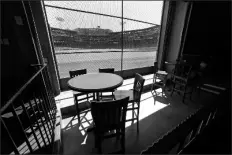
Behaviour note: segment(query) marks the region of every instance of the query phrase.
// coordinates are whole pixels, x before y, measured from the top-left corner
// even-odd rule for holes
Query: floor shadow
[[[203,93],[200,99],[195,92],[193,96],[193,100],[186,100],[186,104],[181,103],[182,96],[176,95],[170,96],[170,92],[165,92],[163,97],[159,94],[155,95],[150,92],[142,99],[141,104],[145,105],[149,104],[153,104],[154,109],[159,103],[160,105],[164,104],[162,108],[154,112],[143,118],[139,122],[139,133],[137,133],[137,123],[132,124],[126,128],[126,154],[138,154],[148,146],[152,144],[156,140],[177,125],[193,112],[200,106],[206,102],[209,102],[213,100],[213,97],[208,94]],[[82,128],[84,132],[91,123],[88,117],[87,118],[88,114],[84,114],[81,123],[69,123],[71,122],[75,122],[76,118],[72,117],[64,129],[63,134],[64,139],[62,143],[65,143],[64,151],[64,155],[79,154],[97,154],[96,150],[94,146],[94,136],[93,132],[85,132],[85,134],[82,134]],[[103,152],[113,152],[118,150],[118,146],[113,137],[112,139],[106,140],[102,143]]]
[[[53,145],[52,144],[48,144],[50,145],[47,145],[43,147],[42,148],[35,151],[29,154],[37,155],[40,154],[47,154],[45,155],[50,154],[52,154]]]
[[[163,96],[161,92],[157,92],[155,91],[150,93],[152,93],[152,96],[154,100],[154,104],[155,106],[156,102],[158,102],[168,105],[170,104],[170,100],[166,95],[164,92]]]
[[[77,114],[75,105],[69,105],[71,106],[64,107],[60,109],[61,111],[62,118],[65,119],[69,117],[75,116]]]

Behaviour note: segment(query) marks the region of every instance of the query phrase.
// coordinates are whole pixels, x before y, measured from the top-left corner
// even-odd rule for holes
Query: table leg
[[[91,125],[87,130],[87,132],[90,132],[94,130],[95,129],[95,125]],[[99,96],[99,92],[96,92],[96,100],[99,101],[100,101]]]
[[[97,101],[100,101],[99,96],[99,92],[96,92],[96,95]]]
[[[93,92],[93,100],[95,100],[95,92]]]

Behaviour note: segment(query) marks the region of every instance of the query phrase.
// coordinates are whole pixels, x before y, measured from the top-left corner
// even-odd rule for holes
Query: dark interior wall
[[[215,2],[217,1],[202,2],[193,2],[193,6],[192,8],[190,20],[188,28],[184,47],[183,54],[187,54],[200,55],[202,59],[207,59],[207,61],[210,61],[212,67],[212,71],[223,71],[223,75],[228,77],[231,73],[231,3],[228,1],[221,1]],[[206,57],[211,57],[211,60]],[[214,76],[219,75],[214,73]]]
[[[21,1],[1,1],[1,40],[4,42],[1,46],[1,103],[2,105],[14,95],[30,78],[35,73],[35,69],[29,65],[38,63],[36,54],[34,46],[32,40],[27,22],[26,17],[23,6]]]
[[[58,72],[58,68],[56,64],[57,63],[56,60],[55,55],[52,38],[50,34],[50,29],[47,21],[46,14],[46,13],[43,7],[43,2],[41,1],[31,1],[28,3],[30,10],[30,14],[27,16],[31,16],[31,21],[34,21],[34,26],[32,23],[34,29],[33,29],[35,33],[35,38],[37,38],[37,43],[39,43],[40,50],[39,48],[38,52],[44,60],[47,60],[47,64],[49,76],[52,87],[52,88],[54,95],[58,95],[60,92],[60,81],[59,83],[60,78]]]
[[[167,24],[168,30],[167,35],[166,44],[164,45],[165,51],[164,61],[171,62],[175,62],[179,55],[181,45],[181,41],[183,37],[183,30],[185,25],[185,21],[189,3],[184,1],[170,1],[171,5],[172,3],[172,8],[170,11],[170,16],[169,14],[170,21],[168,25]],[[174,66],[175,65],[165,64],[165,70],[170,73],[173,70]]]

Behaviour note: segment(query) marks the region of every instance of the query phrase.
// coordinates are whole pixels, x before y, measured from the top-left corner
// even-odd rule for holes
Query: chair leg
[[[198,94],[200,97],[201,86],[200,84],[198,87]]]
[[[81,124],[80,115],[80,113],[77,114],[79,124]]]
[[[184,103],[185,96],[185,92],[184,95],[182,99],[182,103]]]
[[[140,107],[140,103],[138,103],[138,107],[137,116],[137,133],[139,133],[139,115]]]
[[[118,141],[120,137],[120,130],[118,128],[116,131],[117,136],[116,137],[117,142]]]
[[[123,131],[123,133],[121,137],[121,143],[122,151],[124,154],[125,150],[125,131]]]
[[[175,88],[175,83],[174,83],[171,94],[170,93],[171,97],[173,93]]]
[[[79,125],[81,123],[79,110],[78,109],[78,105],[76,105],[76,108],[78,121]]]
[[[76,96],[74,96],[75,105],[78,119],[78,123],[80,124],[81,123],[80,118],[80,114],[78,106],[78,97]]]
[[[132,106],[132,110],[133,108],[132,113],[132,124],[134,124],[134,105],[135,103],[133,101]]]
[[[98,153],[102,154],[100,153],[102,153],[101,142],[101,137],[100,136],[95,134],[95,146],[98,150]]]
[[[186,93],[186,86],[184,86],[184,94],[182,100],[183,104],[184,102],[184,101]]]
[[[162,87],[162,96],[163,98],[164,88],[164,87]]]
[[[87,101],[89,101],[89,94],[86,94]]]
[[[153,80],[151,88],[151,93],[154,89],[155,77],[155,75],[154,73]]]
[[[95,93],[93,91],[93,100],[95,100]]]
[[[151,87],[151,93],[154,89],[154,87],[153,89],[154,85],[153,83]]]
[[[81,120],[80,113],[78,109],[78,105],[76,105],[77,117],[79,125],[80,123],[81,125]]]
[[[100,141],[98,148],[98,153],[101,154],[102,154],[101,142]]]
[[[139,119],[137,119],[137,133],[139,133]]]
[[[194,89],[194,87],[191,88],[190,100],[192,100],[192,96]]]
[[[199,88],[198,84],[194,89],[194,93],[195,91],[197,94],[198,90],[198,86]]]

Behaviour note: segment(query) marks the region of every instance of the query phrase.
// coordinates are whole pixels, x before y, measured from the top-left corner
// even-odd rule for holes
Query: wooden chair
[[[165,90],[167,77],[168,73],[164,71],[160,71],[158,70],[158,66],[157,62],[154,62],[154,72],[153,81],[151,89],[151,91],[153,91],[155,87],[159,87],[162,88],[162,97]]]
[[[113,93],[114,91],[110,92],[105,92],[107,93],[111,93],[111,95],[104,94],[102,91],[100,94],[100,100],[113,100]],[[99,73],[114,73],[114,68],[99,68]]]
[[[114,73],[115,69],[114,71],[114,68],[99,68],[99,73]]]
[[[93,96],[89,96],[89,94],[80,92],[74,91],[74,98],[77,114],[79,123],[81,122],[80,119],[80,114],[83,113],[90,111],[90,101],[89,103],[88,99],[91,97],[95,98],[93,94]],[[77,70],[69,71],[70,78],[71,78],[82,75],[87,73],[87,70],[85,69],[79,69],[81,70]],[[83,98],[79,99],[77,98],[84,95],[86,95],[86,98]],[[79,103],[77,102],[85,100],[87,99],[87,101],[86,101]]]
[[[201,87],[202,89],[205,79],[204,80],[205,76],[205,72],[207,71],[207,66],[208,64],[203,61],[201,63],[200,61],[199,68],[196,72],[196,82],[197,80],[196,87],[196,91],[198,88],[198,95],[200,95]]]
[[[117,137],[117,141],[121,136],[121,142],[122,152],[125,152],[125,126],[126,114],[128,103],[129,97],[127,97],[119,100],[109,101],[92,101],[91,104],[91,111],[94,123],[95,123],[95,128],[94,132],[95,136],[95,147],[97,147],[99,152],[97,153],[102,153],[101,144],[102,141],[107,138]],[[116,130],[116,133],[109,133],[109,131],[113,131]]]
[[[142,93],[145,80],[140,74],[136,73],[135,76],[134,85],[132,90],[116,90],[114,93],[114,98],[117,100],[124,97],[129,96],[129,103],[131,103],[133,104],[128,106],[127,110],[132,110],[132,119],[125,120],[128,121],[132,121],[133,124],[134,120],[137,120],[137,132],[139,132],[139,115],[140,103],[141,95]],[[137,113],[135,112],[137,109]],[[135,118],[133,117],[136,116]]]
[[[173,77],[172,83],[173,81],[173,86],[171,94],[172,97],[173,92],[183,93],[182,103],[183,102],[184,104],[185,96],[186,94],[190,94],[190,98],[191,100],[191,96],[193,91],[193,87],[192,88],[192,90],[187,92],[187,90],[188,86],[193,86],[192,83],[190,82],[192,82],[189,77],[191,72],[192,66],[186,63],[182,63],[178,62],[179,63],[176,63],[173,75],[172,79]]]

